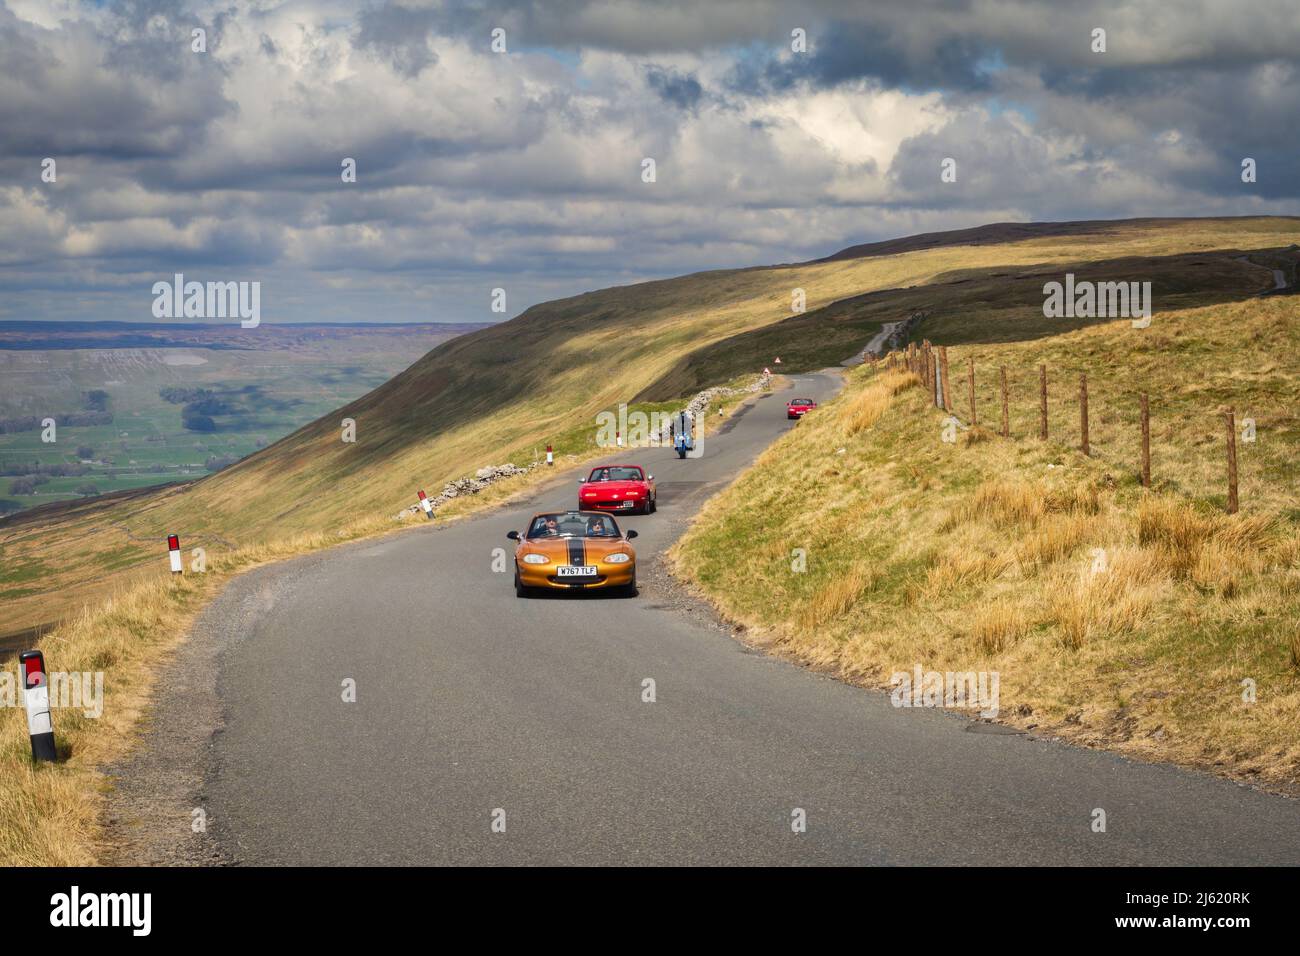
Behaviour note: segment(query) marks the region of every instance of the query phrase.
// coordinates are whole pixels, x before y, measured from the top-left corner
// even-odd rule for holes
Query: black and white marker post
[[[433,516],[431,503],[429,501],[424,490],[419,490],[418,495],[421,507],[425,513],[427,518],[432,519]]]
[[[178,574],[182,573],[182,563],[178,535],[172,534],[167,537],[169,555],[170,569],[173,574]]]
[[[27,715],[33,760],[40,761],[55,761],[57,756],[50,711],[48,682],[42,652],[37,649],[20,654],[20,666],[24,679],[24,701]]]

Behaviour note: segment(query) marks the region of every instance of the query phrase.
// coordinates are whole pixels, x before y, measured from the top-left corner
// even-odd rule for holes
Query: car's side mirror
[[[587,481],[586,480],[585,478],[579,478],[578,481],[579,484],[583,484]]]
[[[625,537],[630,540],[637,537],[638,535],[637,531],[629,529],[626,533]]]
[[[507,533],[507,538],[511,540],[519,540],[519,532],[512,530]]]
[[[654,477],[652,473],[647,476],[647,480],[652,481],[654,480]]]

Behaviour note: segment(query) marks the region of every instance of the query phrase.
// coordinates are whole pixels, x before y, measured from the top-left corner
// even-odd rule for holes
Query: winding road
[[[1208,776],[1013,733],[934,710],[895,710],[886,694],[854,687],[745,647],[662,572],[658,559],[704,502],[786,429],[783,392],[757,399],[705,444],[702,459],[679,461],[670,449],[638,450],[617,458],[646,465],[659,481],[659,513],[622,522],[638,531],[642,594],[625,599],[580,594],[516,600],[509,573],[492,571],[493,551],[537,509],[574,507],[578,475],[564,474],[525,501],[454,524],[428,527],[259,569],[235,579],[209,608],[162,677],[152,728],[133,758],[118,768],[110,815],[119,861],[276,864],[1300,864],[1300,803]],[[796,391],[821,400],[834,394],[836,374],[795,376]],[[1106,811],[1106,832],[1092,831],[1096,808]],[[356,702],[343,701],[344,679],[355,680]],[[791,828],[797,809],[806,813],[806,833]],[[195,834],[190,822],[201,809],[207,832]],[[655,702],[643,701],[645,680],[654,681]]]

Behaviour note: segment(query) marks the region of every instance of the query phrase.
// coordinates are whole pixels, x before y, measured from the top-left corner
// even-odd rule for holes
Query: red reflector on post
[[[423,500],[426,498],[426,494],[424,490],[419,490],[418,495],[419,499]]]
[[[24,677],[24,703],[27,715],[32,756],[35,761],[56,761],[57,751],[52,727],[48,685],[42,652],[36,650],[23,652],[19,656],[20,664]]]
[[[39,686],[45,682],[44,664],[41,652],[37,651],[28,653],[23,655],[24,681],[24,690]]]
[[[169,551],[175,551],[179,550],[179,545],[178,536],[173,534],[167,537]]]

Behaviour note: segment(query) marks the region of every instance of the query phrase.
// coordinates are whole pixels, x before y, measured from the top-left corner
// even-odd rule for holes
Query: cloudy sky
[[[0,318],[153,321],[151,285],[178,272],[198,281],[261,281],[262,321],[492,321],[492,288],[506,289],[507,317],[542,299],[700,269],[807,260],[858,242],[995,221],[1300,212],[1300,3],[1290,0],[1075,2],[776,2],[772,0],[553,2],[171,2],[79,3],[68,0],[0,0]],[[1257,160],[1258,182],[1241,182],[1242,158]],[[342,182],[341,163],[355,158],[357,182]],[[956,182],[941,182],[943,159],[956,160]],[[206,52],[193,52],[193,29],[206,31]],[[56,182],[42,181],[44,159],[55,159]],[[655,182],[643,182],[643,159],[655,159]],[[1105,53],[1093,52],[1095,28],[1105,29]],[[794,51],[796,29],[806,33],[806,51]],[[499,28],[507,53],[491,49]]]

